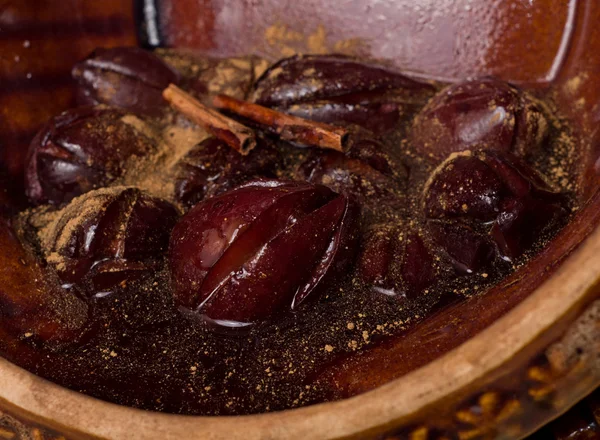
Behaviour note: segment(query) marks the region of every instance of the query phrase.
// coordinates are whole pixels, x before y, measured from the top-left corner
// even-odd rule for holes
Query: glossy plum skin
[[[403,117],[413,114],[424,99],[432,94],[434,89],[430,84],[417,81],[379,65],[366,63],[350,57],[332,54],[334,55],[299,55],[284,59],[273,65],[257,80],[250,98],[259,104],[275,108],[294,115],[326,123],[346,123],[355,124],[379,133],[396,128]]]
[[[427,228],[429,233],[434,243],[444,251],[450,259],[456,272],[461,275],[471,274],[489,266],[495,256],[494,247],[486,234],[480,233],[469,225],[459,222],[446,222],[428,221]]]
[[[49,264],[54,268],[65,286],[76,286],[90,296],[104,296],[110,293],[116,288],[158,269],[168,245],[170,233],[178,218],[178,213],[175,207],[163,200],[149,196],[134,188],[115,187],[115,188],[94,191],[72,201],[70,205],[63,209],[42,244]]]
[[[548,127],[547,119],[539,104],[524,92],[502,81],[491,78],[485,78],[449,86],[438,93],[421,111],[414,119],[409,138],[412,146],[417,153],[435,162],[442,161],[449,153],[477,149],[491,149],[504,152],[511,152],[523,157],[536,153],[547,137]]]
[[[167,105],[162,97],[162,91],[171,83],[178,84],[180,80],[178,73],[164,62],[155,54],[137,47],[116,47],[107,49],[101,48],[97,49],[85,59],[75,65],[72,70],[72,75],[77,83],[78,105],[88,105],[105,104],[125,109],[137,113],[156,115],[160,113]]]
[[[242,156],[222,141],[215,138],[208,138],[193,148],[178,164],[177,175],[175,186],[175,199],[186,207],[191,207],[205,198],[217,195],[241,184],[257,178],[275,178],[277,168],[281,161],[280,155],[277,150],[265,142],[262,142],[246,156]]]
[[[435,281],[438,271],[435,261],[435,254],[417,230],[409,227],[404,234],[400,228],[390,228],[383,225],[379,225],[372,228],[365,238],[357,266],[359,275],[363,281],[371,285],[375,291],[390,296],[402,296],[414,299]]]
[[[553,190],[540,175],[523,161],[512,154],[491,150],[481,150],[452,156],[435,170],[423,194],[424,215],[427,219],[433,240],[449,254],[459,271],[470,273],[489,263],[497,255],[505,260],[512,261],[521,255],[550,227],[560,225],[567,217],[568,209],[566,196]]]
[[[93,189],[107,185],[123,174],[125,162],[133,156],[143,156],[155,150],[155,146],[152,141],[121,120],[125,113],[119,110],[105,107],[80,107],[65,112],[51,120],[36,136],[30,144],[26,164],[26,191],[30,200],[36,204],[48,203],[58,205],[67,202],[73,198]]]
[[[272,180],[258,180],[200,203],[187,213],[174,228],[170,245],[170,262],[175,298],[178,303],[203,315],[213,322],[226,326],[243,326],[264,320],[283,311],[296,309],[309,297],[315,297],[320,289],[347,268],[353,259],[357,240],[357,214],[348,199],[322,186],[303,183]]]

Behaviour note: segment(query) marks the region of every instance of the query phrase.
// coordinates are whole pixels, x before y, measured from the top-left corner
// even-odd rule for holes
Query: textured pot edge
[[[576,319],[583,304],[598,297],[598,290],[594,288],[598,277],[593,256],[600,253],[600,228],[598,228],[566,260],[552,277],[510,312],[475,337],[433,362],[377,389],[349,399],[270,414],[222,418],[181,416],[148,412],[119,406],[88,397],[46,381],[0,358],[0,398],[6,402],[10,413],[75,438],[112,438],[117,439],[181,438],[346,438],[379,434],[395,428],[414,425],[424,413],[436,403],[446,404],[478,393],[474,385],[490,384],[500,371],[506,374],[519,368],[535,354],[543,353],[551,340],[556,339],[559,327],[566,328]],[[600,383],[600,372],[597,366],[590,366],[595,378],[589,386],[588,393]],[[552,416],[556,416],[577,401],[575,396],[556,409]],[[490,347],[489,340],[497,341],[496,347]]]
[[[593,298],[587,298],[584,304],[580,304],[582,312],[578,314],[569,313],[549,331],[545,332],[493,371],[485,372],[461,389],[447,395],[443,395],[428,407],[418,409],[406,419],[393,422],[389,426],[398,426],[387,431],[386,439],[406,438],[415,439],[436,439],[443,434],[452,439],[491,438],[514,439],[522,438],[565,412],[600,385],[600,299],[592,299],[598,297],[600,284],[596,283],[592,288]],[[595,323],[595,329],[589,333],[590,325]],[[589,334],[591,341],[585,338]]]

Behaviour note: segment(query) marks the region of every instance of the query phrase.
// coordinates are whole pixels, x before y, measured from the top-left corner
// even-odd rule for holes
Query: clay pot
[[[595,166],[600,147],[598,106],[600,102],[600,34],[594,29],[600,18],[600,5],[595,0],[528,2],[459,1],[433,7],[407,0],[395,2],[360,1],[337,7],[326,1],[288,3],[272,0],[235,4],[222,0],[152,1],[161,22],[152,21],[152,11],[131,2],[43,2],[24,0],[7,2],[0,11],[1,53],[10,55],[0,64],[0,108],[12,110],[0,122],[0,168],[8,170],[17,182],[22,174],[23,147],[44,120],[69,106],[74,102],[69,67],[97,46],[135,44],[137,28],[144,32],[143,43],[191,47],[222,54],[254,52],[273,57],[296,51],[324,52],[332,51],[368,54],[384,59],[414,75],[452,80],[472,75],[491,74],[544,91],[552,85],[556,101],[568,117],[577,140],[588,147],[589,154],[580,161],[581,207],[575,218],[544,251],[486,295],[455,305],[415,327],[399,345],[379,347],[380,373],[377,377],[362,377],[376,356],[363,356],[360,364],[348,364],[351,375],[337,378],[347,395],[361,393],[345,400],[276,413],[241,417],[186,417],[154,413],[114,405],[56,386],[0,358],[0,434],[8,438],[109,438],[113,439],[298,438],[521,438],[562,413],[600,385],[600,272],[597,264],[600,253],[600,184]],[[406,356],[415,345],[420,347],[419,356]]]

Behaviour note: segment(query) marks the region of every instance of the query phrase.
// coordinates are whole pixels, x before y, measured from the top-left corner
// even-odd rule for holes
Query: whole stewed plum
[[[89,57],[75,65],[72,70],[72,75],[78,85],[78,104],[85,105],[105,104],[123,108],[127,110],[153,115],[159,114],[167,106],[162,97],[162,90],[170,84],[179,82],[179,76],[175,69],[169,66],[153,53],[137,47],[116,47],[107,49],[100,48],[95,50]]]
[[[284,110],[287,113],[318,121],[331,123],[344,122],[357,125],[380,132],[385,132],[396,128],[401,121],[412,115],[424,98],[430,96],[434,89],[431,84],[411,79],[386,67],[367,63],[354,58],[341,55],[300,55],[284,59],[271,66],[257,81],[251,95],[251,99],[260,104]]]
[[[345,196],[337,194],[323,186],[273,180],[258,180],[198,204],[182,218],[173,231],[170,248],[170,260],[176,300],[182,305],[200,312],[224,325],[240,325],[262,320],[283,309],[295,309],[332,277],[347,268],[352,261],[357,235],[355,208]]]
[[[126,114],[120,110],[101,106],[99,107],[80,107],[64,112],[46,124],[33,140],[29,148],[26,164],[26,192],[31,201],[37,204],[49,203],[59,205],[93,189],[105,186],[122,176],[125,170],[125,162],[133,156],[143,156],[157,149],[153,141],[122,120]]]
[[[96,50],[72,69],[80,106],[51,119],[30,144],[23,197],[0,173],[0,355],[60,384],[107,400],[146,409],[185,414],[243,414],[280,410],[344,397],[382,381],[380,362],[388,366],[385,377],[396,377],[440,352],[455,336],[446,325],[431,328],[446,307],[470,305],[502,296],[494,309],[521,300],[497,283],[512,283],[549,242],[581,202],[565,183],[578,181],[573,164],[579,148],[550,100],[491,77],[450,84],[414,79],[383,64],[341,55],[296,55],[271,64],[255,56],[220,59],[175,49],[146,50],[122,47]],[[421,330],[427,334],[416,343],[410,341]]]
[[[77,198],[60,211],[49,213],[39,221],[46,222],[40,230],[40,240],[46,256],[47,263],[54,269],[65,286],[75,285],[88,295],[105,296],[121,284],[134,280],[149,272],[158,270],[164,253],[167,249],[170,233],[178,217],[177,209],[168,202],[147,195],[135,188],[113,187],[93,191]]]
[[[417,153],[434,161],[441,161],[450,153],[474,149],[492,149],[516,154],[524,157],[536,153],[546,139],[548,130],[548,121],[539,103],[526,93],[502,81],[490,77],[449,86],[441,90],[414,119],[410,134],[411,144]]]
[[[162,97],[162,91],[170,84],[179,85],[197,96],[204,98],[210,94],[225,93],[241,98],[245,98],[255,78],[265,61],[253,56],[234,58],[199,57],[188,51],[160,51],[156,54],[136,47],[97,48],[85,59],[76,64],[72,69],[71,74],[76,83],[76,97],[79,105],[89,105],[104,104],[117,107],[141,115],[153,117],[163,117],[169,106]]]
[[[390,227],[386,225],[375,225],[365,236],[361,253],[358,262],[358,272],[362,280],[373,286],[375,290],[390,296],[400,295],[411,298],[417,297],[434,282],[439,269],[440,262],[436,263],[436,255],[423,238],[416,228]]]

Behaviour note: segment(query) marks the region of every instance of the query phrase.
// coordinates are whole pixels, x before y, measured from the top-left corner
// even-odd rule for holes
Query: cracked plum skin
[[[478,149],[488,149],[512,153],[525,157],[539,150],[547,136],[548,122],[539,104],[524,92],[502,81],[491,78],[485,78],[449,86],[437,93],[414,119],[409,137],[412,146],[417,153],[435,162],[441,162],[449,153]]]
[[[117,47],[113,48],[98,48],[85,59],[76,64],[72,70],[72,76],[77,84],[77,99],[79,105],[88,105],[105,104],[148,115],[158,115],[168,106],[163,99],[162,92],[170,83],[178,84],[180,81],[179,74],[152,52],[136,47]]]
[[[170,252],[170,264],[176,302],[226,326],[259,322],[286,310],[295,310],[310,297],[315,297],[322,288],[352,263],[357,241],[356,211],[349,200],[323,186],[304,183],[269,180],[258,180],[200,203],[187,213],[176,226],[171,237]]]
[[[151,140],[138,132],[121,120],[125,113],[118,109],[103,107],[79,107],[68,111],[52,119],[36,136],[30,145],[26,162],[26,192],[31,201],[37,204],[49,203],[56,205],[62,204],[81,194],[109,184],[124,173],[124,162],[134,156],[142,156],[154,151],[155,146]]]
[[[63,210],[61,215],[43,246],[48,247],[47,255],[54,256],[49,262],[54,268],[64,285],[75,285],[89,296],[105,296],[110,293],[120,284],[130,282],[157,269],[168,247],[170,232],[177,221],[178,215],[176,208],[166,201],[146,195],[136,188],[115,189],[107,191],[95,191],[75,200]],[[82,219],[78,214],[88,211]],[[57,255],[60,259],[59,264],[55,260]]]

